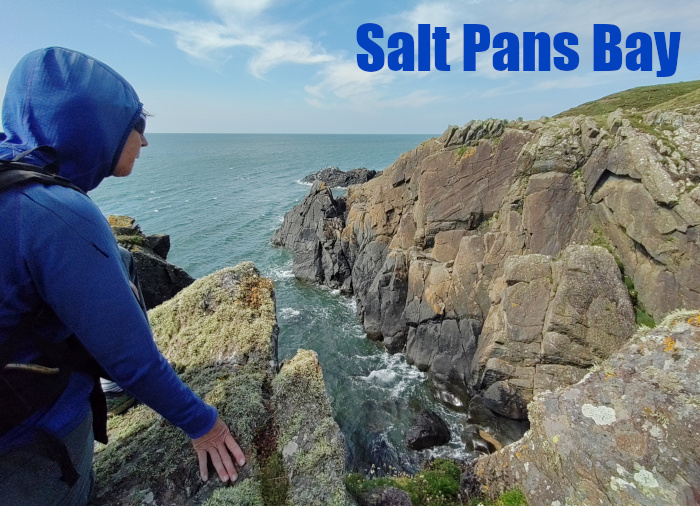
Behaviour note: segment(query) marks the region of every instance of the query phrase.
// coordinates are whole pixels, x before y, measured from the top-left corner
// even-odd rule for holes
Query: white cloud
[[[213,21],[195,20],[169,17],[147,18],[129,17],[131,21],[142,25],[174,32],[176,47],[195,59],[217,63],[226,62],[232,56],[228,50],[235,48],[246,48],[254,51],[249,63],[250,72],[257,77],[261,77],[275,67],[284,63],[305,64],[317,64],[331,61],[332,57],[326,54],[322,48],[312,43],[308,38],[298,36],[289,28],[281,24],[271,24],[263,20],[261,14],[272,6],[274,0],[208,0],[209,5],[218,19]]]
[[[148,45],[154,45],[154,43],[148,38],[141,34],[137,33],[133,31],[128,32],[135,38],[141,42]]]
[[[260,77],[274,67],[282,63],[313,64],[332,62],[335,58],[326,54],[321,50],[316,49],[309,40],[291,41],[278,40],[263,45],[259,47],[259,53],[250,61],[250,69],[253,75]]]
[[[450,35],[447,45],[447,60],[452,66],[451,74],[461,73],[469,83],[466,92],[484,97],[561,89],[583,88],[603,84],[619,78],[616,73],[596,75],[591,74],[591,42],[594,22],[617,24],[625,35],[633,31],[683,31],[681,52],[696,52],[700,44],[700,33],[694,28],[700,24],[700,3],[695,0],[675,0],[671,9],[668,3],[655,0],[539,0],[535,1],[495,0],[414,0],[406,10],[370,20],[384,27],[385,37],[396,31],[405,31],[416,36],[418,23],[447,27]],[[193,58],[220,64],[229,60],[237,51],[245,50],[250,73],[260,79],[277,67],[286,64],[314,66],[315,78],[305,87],[307,103],[317,107],[348,107],[365,109],[419,107],[439,100],[450,101],[439,94],[457,97],[458,93],[426,91],[424,79],[435,72],[392,72],[385,68],[378,72],[363,72],[349,55],[330,52],[308,34],[299,34],[300,28],[310,21],[302,19],[275,20],[277,0],[205,0],[213,17],[198,19],[169,17],[129,19],[138,24],[171,31],[177,47]],[[521,37],[524,31],[544,31],[552,35],[566,30],[578,34],[581,63],[576,73],[554,71],[543,80],[533,83],[530,79],[523,87],[522,72],[498,72],[492,66],[493,49],[477,55],[476,72],[462,72],[463,23],[483,23],[490,29],[492,38],[497,32],[510,31]],[[351,46],[345,49],[353,54],[359,49]],[[504,85],[493,87],[499,81]]]

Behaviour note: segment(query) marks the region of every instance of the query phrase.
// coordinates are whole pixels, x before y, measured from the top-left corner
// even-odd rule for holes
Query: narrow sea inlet
[[[135,218],[146,234],[165,233],[171,236],[172,246],[168,259],[196,278],[249,259],[275,284],[279,328],[279,359],[291,358],[300,347],[317,351],[336,419],[346,438],[349,469],[369,473],[373,468],[415,471],[424,456],[406,448],[403,435],[421,409],[433,409],[451,426],[451,444],[432,451],[434,455],[464,455],[460,432],[463,414],[450,411],[433,398],[425,375],[407,363],[401,354],[389,355],[380,344],[369,341],[355,315],[354,301],[326,288],[298,281],[293,277],[291,255],[270,245],[270,237],[281,224],[283,216],[308,193],[309,186],[298,183],[306,175],[333,164],[344,170],[364,167],[380,171],[392,164],[401,153],[414,148],[432,135],[149,134],[149,146],[143,150],[130,178],[109,178],[90,195],[105,214],[125,214]]]

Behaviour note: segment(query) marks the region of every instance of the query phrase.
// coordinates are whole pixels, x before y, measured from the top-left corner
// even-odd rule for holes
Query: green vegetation
[[[260,492],[260,485],[255,479],[248,479],[234,487],[219,488],[214,492],[212,496],[203,506],[224,506],[228,505],[247,506],[266,506],[267,504],[263,499]]]
[[[282,457],[279,452],[275,452],[269,457],[261,460],[260,481],[262,498],[265,506],[282,506],[286,505],[289,486],[289,481],[285,471]]]
[[[528,506],[528,503],[523,493],[519,489],[514,489],[504,493],[496,500],[492,500],[476,498],[469,501],[469,506],[476,506],[480,505],[487,506]]]
[[[470,156],[476,151],[476,147],[466,145],[462,145],[461,147],[457,149],[456,154],[457,160],[462,160],[460,159],[466,158]]]
[[[461,470],[454,462],[444,459],[436,459],[426,465],[422,471],[413,476],[397,475],[399,476],[368,479],[357,473],[348,474],[345,479],[346,488],[353,497],[357,498],[366,493],[379,488],[394,487],[403,490],[408,493],[414,506],[430,505],[443,506],[459,505],[461,502],[458,496],[461,474]]]
[[[635,287],[634,282],[631,277],[625,274],[625,268],[623,263],[617,255],[614,247],[599,226],[594,226],[593,229],[594,236],[589,245],[602,247],[609,251],[613,256],[619,269],[623,277],[623,280],[628,290],[635,312],[637,325],[652,328],[656,327],[655,320],[646,311],[643,305],[638,299],[638,292]]]
[[[119,244],[126,248],[133,246],[137,246],[146,247],[146,242],[145,237],[141,235],[117,235],[116,239]]]
[[[679,107],[694,105],[698,103],[698,94],[696,90],[700,90],[700,80],[678,83],[640,87],[613,94],[591,102],[586,103],[563,112],[555,117],[561,117],[576,116],[581,114],[589,116],[596,116],[610,113],[619,108],[626,110],[634,108],[638,110],[647,110],[668,102],[668,106]]]
[[[346,489],[356,499],[374,490],[389,487],[395,487],[408,493],[414,506],[460,506],[464,505],[475,506],[479,505],[488,506],[527,506],[528,502],[520,490],[514,489],[504,493],[495,500],[482,497],[472,497],[466,502],[467,498],[460,497],[459,492],[461,473],[460,467],[453,461],[445,459],[437,459],[425,465],[422,471],[413,476],[401,475],[368,479],[357,473],[348,474],[345,479]]]

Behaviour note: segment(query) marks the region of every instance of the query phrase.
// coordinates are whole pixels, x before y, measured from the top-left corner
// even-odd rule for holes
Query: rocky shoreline
[[[612,356],[625,352],[639,324],[653,325],[675,309],[700,307],[700,96],[698,89],[679,98],[659,102],[646,110],[621,109],[592,116],[572,115],[533,121],[474,120],[461,127],[449,127],[440,138],[429,140],[404,155],[377,177],[337,198],[325,183],[315,182],[306,198],[288,214],[271,242],[293,251],[295,276],[352,294],[368,337],[382,342],[390,352],[404,352],[409,362],[427,372],[439,396],[449,404],[471,408],[472,434],[498,432],[488,412],[518,423],[533,422],[531,402],[551,392],[571,392]],[[567,499],[581,505],[599,493],[581,494],[560,488],[548,495],[525,479],[528,463],[503,483],[520,484],[532,505]],[[686,473],[668,497],[694,497],[699,487]],[[630,456],[625,473],[654,473],[661,469],[636,468]],[[612,486],[607,471],[597,485],[603,492]],[[479,436],[471,438],[493,451],[497,446]],[[648,377],[641,382],[652,391],[659,387]],[[506,465],[515,455],[508,446],[510,456],[492,466]],[[521,437],[510,423],[510,442]],[[543,472],[549,481],[563,478],[560,474]],[[578,452],[591,466],[597,457]],[[689,450],[686,461],[698,462]],[[686,436],[674,435],[674,446]]]

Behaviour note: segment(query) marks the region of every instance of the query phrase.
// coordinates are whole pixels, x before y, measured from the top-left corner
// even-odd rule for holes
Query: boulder
[[[450,441],[450,432],[446,423],[434,412],[427,410],[420,413],[416,418],[414,423],[408,430],[406,434],[406,439],[408,447],[414,450],[422,450],[446,444]]]
[[[170,236],[166,234],[158,234],[146,236],[146,240],[148,245],[157,255],[166,260],[171,246],[170,241]]]
[[[361,506],[412,506],[412,502],[408,493],[395,487],[383,487],[385,488],[374,489],[367,492],[358,498],[358,504]]]
[[[309,183],[313,183],[317,181],[321,181],[331,188],[347,187],[351,185],[362,184],[370,180],[376,176],[377,172],[363,167],[347,171],[343,171],[334,166],[330,166],[311,174],[303,178],[301,182]]]

